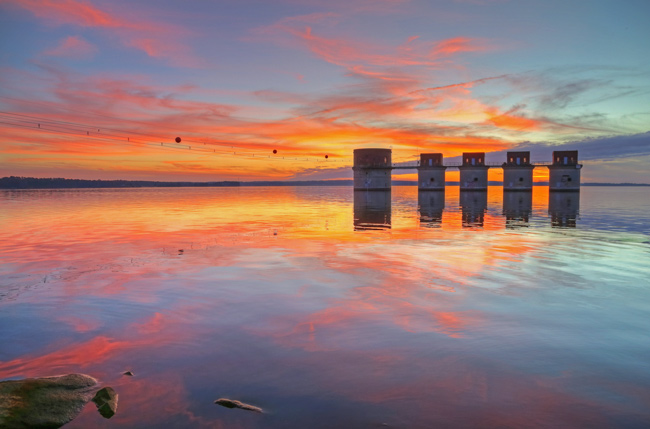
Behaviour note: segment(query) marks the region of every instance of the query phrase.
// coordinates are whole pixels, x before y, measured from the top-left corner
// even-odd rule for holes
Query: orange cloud
[[[501,113],[495,108],[488,108],[485,112],[488,117],[487,122],[491,123],[500,128],[519,130],[528,130],[532,131],[539,130],[540,126],[543,122],[541,121],[530,119],[522,116],[512,115],[508,113]]]
[[[479,39],[474,39],[466,37],[455,37],[436,43],[432,50],[431,55],[433,58],[450,56],[457,53],[466,52],[479,52],[491,49],[485,42]]]

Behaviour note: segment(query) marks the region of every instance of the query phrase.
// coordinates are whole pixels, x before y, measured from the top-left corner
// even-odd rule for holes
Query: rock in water
[[[4,381],[0,383],[0,427],[8,429],[29,428],[57,428],[73,420],[92,397],[94,388],[97,382],[94,378],[83,374],[71,374],[67,375],[51,377]]]
[[[93,398],[93,402],[95,403],[100,414],[107,419],[112,417],[116,413],[118,402],[118,394],[110,387],[105,387],[97,392]]]
[[[132,376],[134,375],[132,371],[127,371],[122,374],[128,376]]]
[[[253,411],[258,413],[262,413],[262,409],[258,407],[248,404],[243,403],[239,401],[225,398],[221,398],[217,400],[214,403],[228,408],[239,408],[245,410]]]

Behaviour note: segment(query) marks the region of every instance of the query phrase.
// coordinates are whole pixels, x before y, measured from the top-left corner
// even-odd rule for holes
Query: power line
[[[165,139],[157,136],[131,131],[108,128],[102,128],[97,126],[66,121],[56,120],[16,113],[0,111],[0,123],[17,128],[28,129],[48,133],[83,136],[94,139],[107,140],[137,146],[143,145],[186,150],[224,156],[234,156],[255,159],[272,159],[276,161],[304,161],[334,163],[341,163],[346,162],[346,158],[338,159],[323,159],[312,157],[273,155],[264,154],[227,143],[203,142],[195,140],[185,140],[191,144],[170,143],[159,141]],[[221,147],[212,149],[206,148],[208,144]]]
[[[57,108],[81,115],[90,115],[102,118],[106,118],[125,123],[133,123],[147,125],[152,125],[147,122],[121,118],[108,115],[99,114],[94,112],[77,110],[67,107],[57,106]],[[208,144],[227,147],[243,152],[250,149],[241,147],[230,141],[226,141],[212,140],[208,142],[204,141],[190,140],[185,140],[194,145],[202,144],[206,145]],[[109,127],[104,127],[113,131],[126,133],[131,135],[136,134],[140,136],[150,138],[154,140],[163,140],[168,138],[168,134],[163,136],[159,135],[146,134],[128,130],[120,130]],[[0,95],[0,99],[5,99],[20,103],[41,106],[51,109],[52,105],[45,102],[34,101],[14,98]],[[65,121],[50,120],[50,121],[75,125],[86,126],[90,128],[101,129],[103,127],[94,127],[90,125],[83,125]],[[165,125],[157,124],[157,128],[165,128],[174,131],[175,134],[184,134],[177,129]],[[25,117],[35,119],[42,119],[31,117],[28,115],[0,111],[0,113]],[[346,162],[341,159],[349,159],[349,157],[340,157],[336,160],[331,160],[328,162]]]

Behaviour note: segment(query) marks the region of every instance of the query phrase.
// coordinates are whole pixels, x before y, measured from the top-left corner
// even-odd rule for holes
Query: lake
[[[549,193],[547,187],[536,187],[532,193],[504,193],[500,187],[490,187],[487,193],[462,193],[453,185],[443,194],[398,186],[390,192],[355,192],[348,187],[170,188],[0,191],[0,380],[74,373],[87,373],[120,394],[117,415],[104,420],[91,402],[67,427],[380,428],[481,427],[485,428],[650,427],[650,187],[584,187],[580,193]],[[222,396],[263,407],[263,414],[214,405]]]

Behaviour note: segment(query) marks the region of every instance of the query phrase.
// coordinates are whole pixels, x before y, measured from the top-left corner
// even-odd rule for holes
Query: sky
[[[358,148],[392,148],[394,163],[418,159],[420,153],[440,152],[452,162],[464,152],[486,152],[488,161],[503,161],[507,150],[531,150],[533,161],[550,161],[552,150],[579,150],[583,182],[650,183],[650,31],[650,0],[425,0],[222,0],[208,1],[0,0],[0,175],[102,179],[218,181],[223,180],[311,180],[352,178],[352,152]],[[394,179],[415,179],[415,171],[399,170]],[[547,168],[535,168],[535,180],[546,180]],[[500,180],[501,169],[490,169],[490,180]],[[455,180],[458,172],[448,171],[447,180]]]

